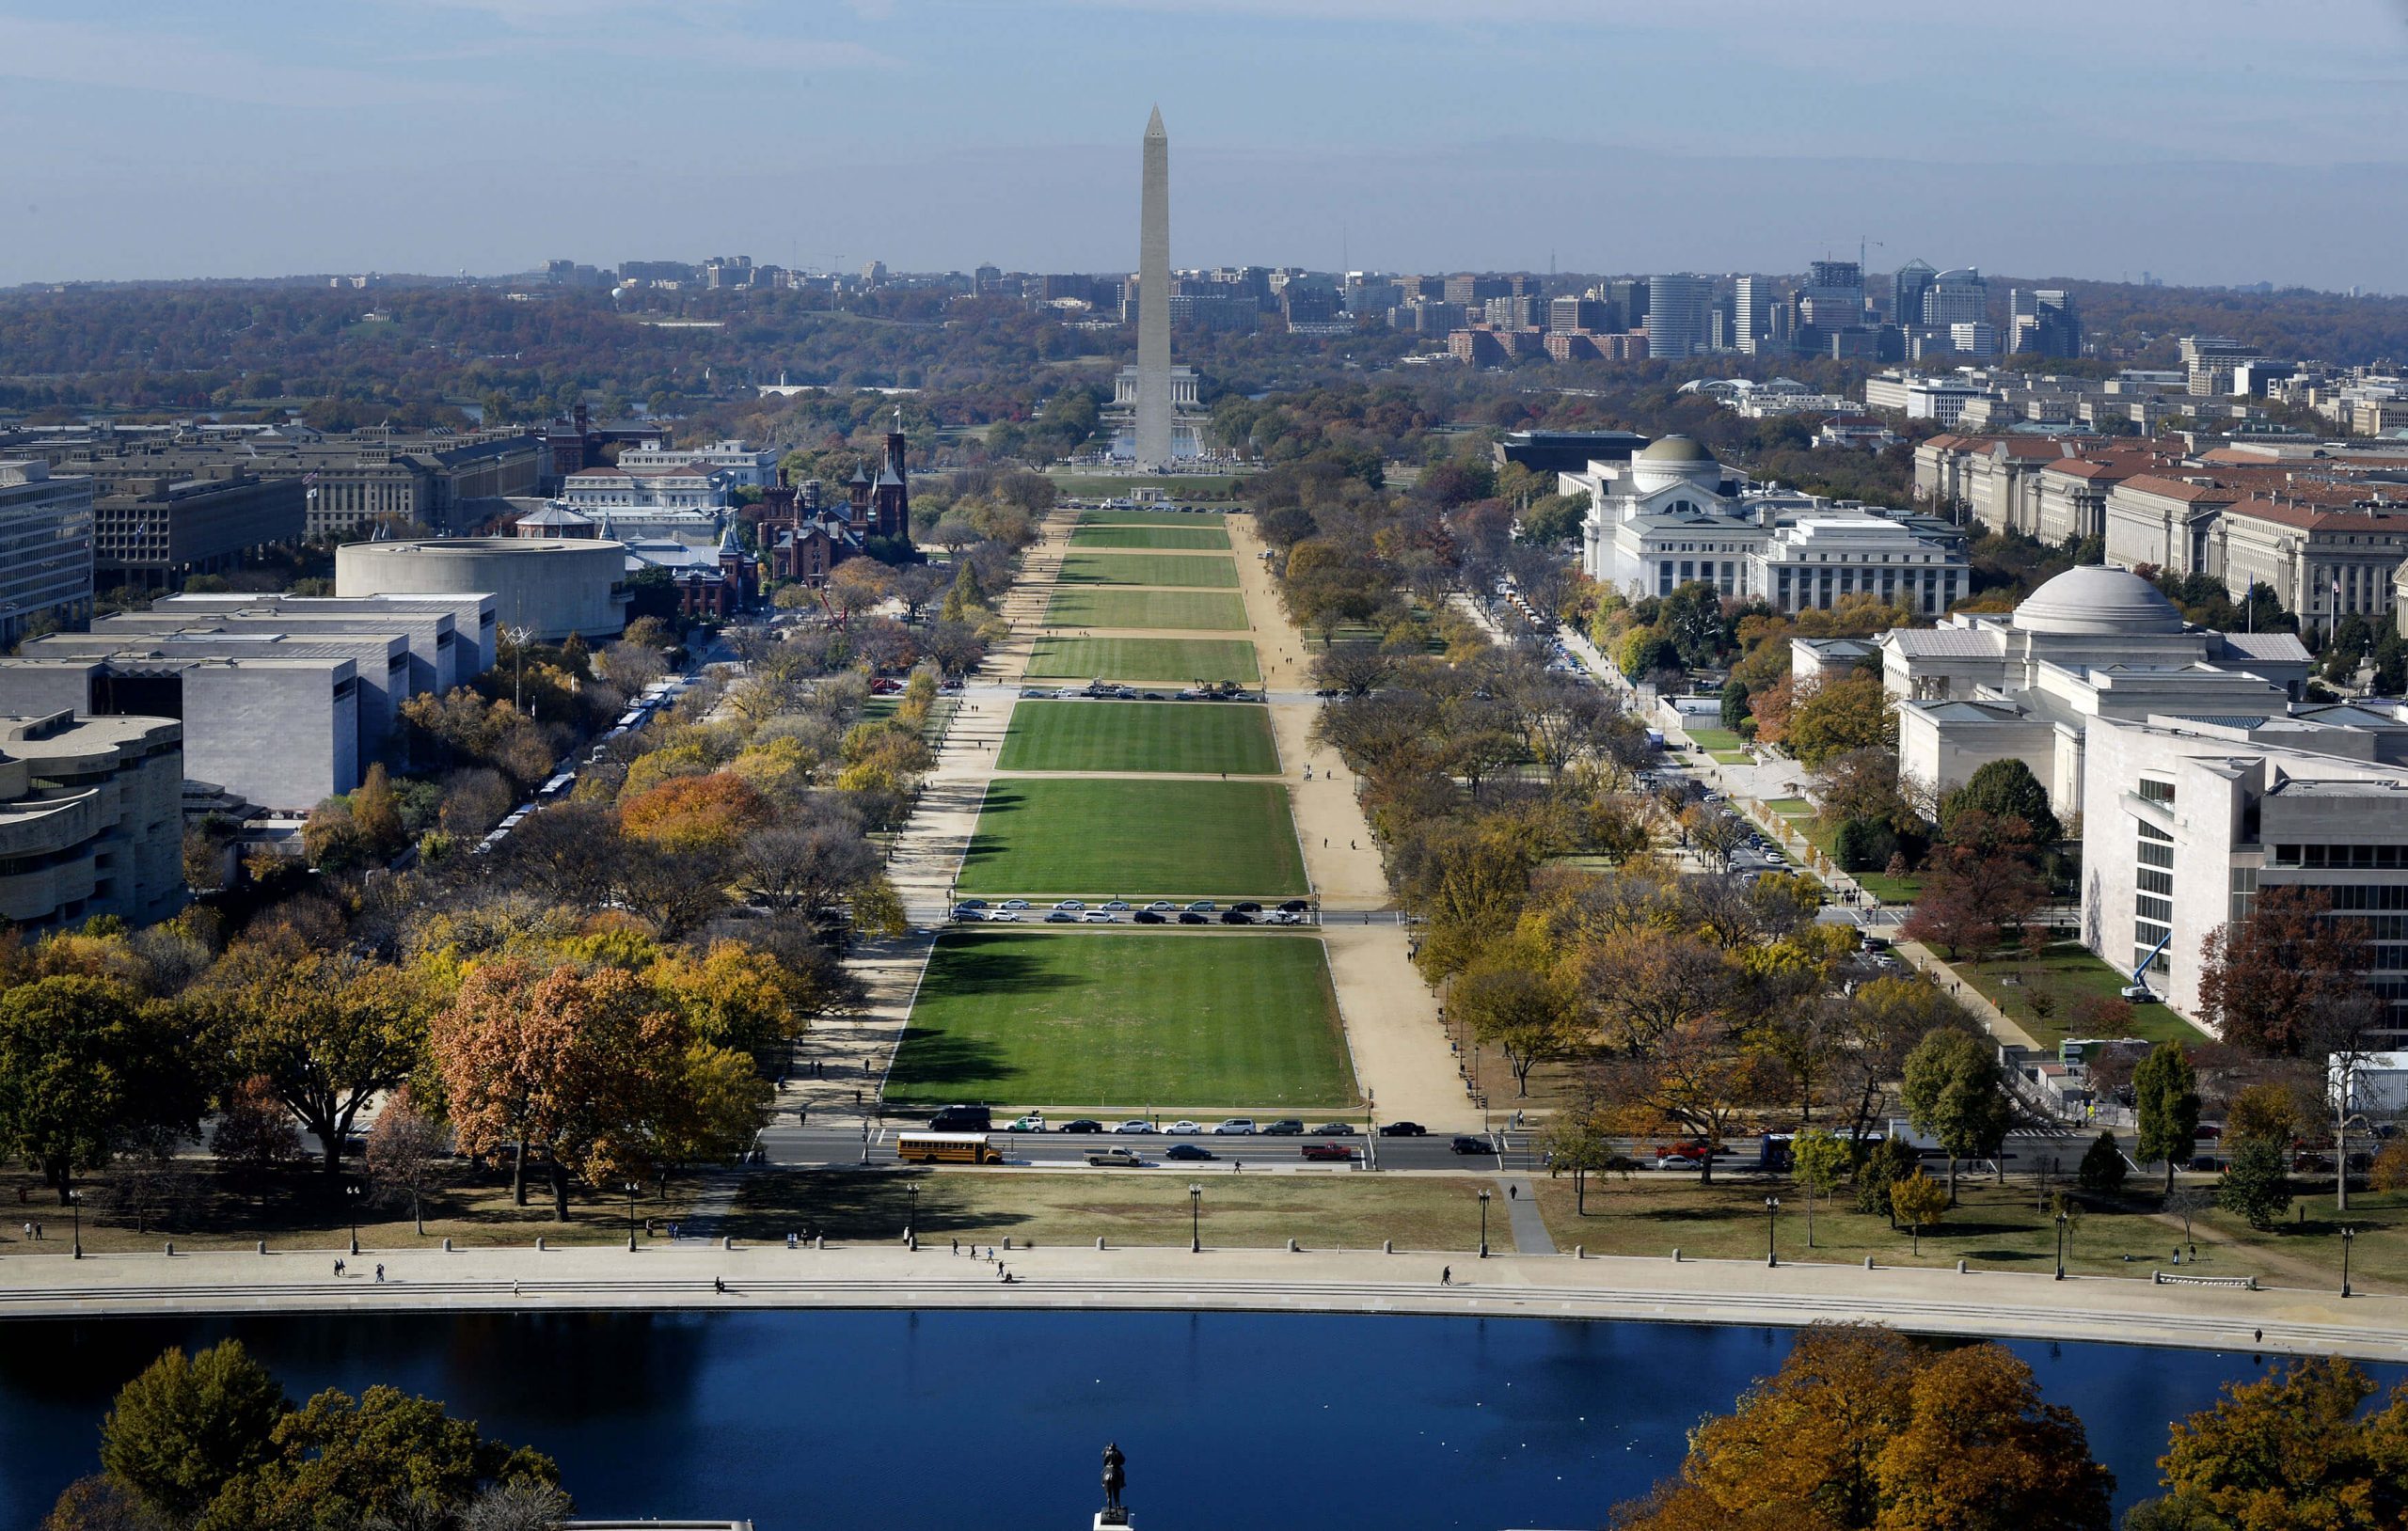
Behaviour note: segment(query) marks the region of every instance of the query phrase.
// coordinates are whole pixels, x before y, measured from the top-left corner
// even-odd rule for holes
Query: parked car
[[[1056,1129],[1059,1133],[1069,1134],[1099,1134],[1104,1131],[1103,1126],[1099,1120],[1081,1118],[1068,1121]]]
[[[1309,900],[1300,899],[1291,899],[1281,903],[1278,908],[1281,911],[1295,914],[1307,912],[1311,908]]]
[[[1351,1137],[1356,1135],[1356,1130],[1351,1125],[1341,1122],[1329,1122],[1313,1129],[1315,1134],[1323,1136],[1343,1137]]]
[[[1021,911],[1010,909],[999,909],[984,916],[985,920],[990,923],[1021,923],[1024,917]]]
[[[1133,922],[1139,924],[1159,925],[1167,923],[1164,915],[1150,910],[1138,910],[1132,916]]]
[[[1197,1135],[1203,1130],[1197,1122],[1188,1119],[1180,1119],[1161,1129],[1166,1135]]]
[[[1009,1132],[1020,1133],[1041,1133],[1048,1130],[1045,1121],[1041,1113],[1032,1113],[1014,1120],[1005,1129]]]
[[[988,902],[982,899],[972,898],[959,901],[956,907],[958,910],[972,909],[984,909],[989,907]]]
[[[1084,922],[1093,923],[1117,923],[1118,917],[1110,911],[1102,909],[1089,910],[1084,915]]]
[[[956,909],[951,917],[958,923],[980,923],[988,918],[984,912],[976,909]]]
[[[1090,1150],[1085,1155],[1085,1162],[1091,1167],[1142,1167],[1143,1161],[1135,1152],[1123,1146]]]
[[[1207,924],[1211,923],[1206,915],[1192,911],[1182,911],[1177,917],[1177,923],[1181,924],[1197,925]]]
[[[1175,903],[1165,900],[1154,900],[1144,907],[1149,911],[1163,913],[1174,912],[1180,907]]]
[[[1703,1155],[1674,1152],[1671,1153],[1659,1153],[1655,1159],[1655,1167],[1658,1170],[1696,1170],[1703,1167],[1704,1160]]]
[[[1264,1125],[1260,1130],[1266,1135],[1296,1136],[1304,1134],[1305,1125],[1300,1119],[1285,1118],[1272,1121]]]
[[[1387,1137],[1421,1137],[1427,1135],[1427,1129],[1418,1123],[1401,1120],[1383,1125],[1378,1129],[1380,1135]]]
[[[1026,910],[1032,907],[1026,899],[1014,898],[1003,901],[998,907],[1009,910]]]
[[[1211,1131],[1216,1135],[1254,1135],[1258,1129],[1255,1122],[1248,1118],[1228,1118],[1214,1127]]]
[[[1263,915],[1261,919],[1264,923],[1287,926],[1304,923],[1302,916],[1285,910],[1274,910]]]
[[[1117,1134],[1149,1134],[1155,1130],[1150,1122],[1141,1119],[1130,1119],[1116,1125],[1111,1130]]]
[[[1131,904],[1125,900],[1114,899],[1099,906],[1101,909],[1107,911],[1121,912],[1129,911],[1132,908]]]
[[[1191,912],[1205,913],[1213,911],[1218,908],[1212,900],[1207,899],[1191,902],[1185,906],[1186,909]]]
[[[1179,1143],[1166,1147],[1163,1157],[1168,1160],[1196,1161],[1213,1160],[1217,1156],[1201,1145],[1191,1143]]]
[[[1496,1149],[1491,1142],[1484,1138],[1465,1134],[1452,1135],[1450,1143],[1451,1151],[1459,1155],[1485,1155],[1495,1153]]]
[[[1331,1143],[1311,1143],[1301,1145],[1300,1154],[1303,1160],[1314,1161],[1330,1160],[1352,1162],[1355,1158],[1355,1150],[1346,1144]]]

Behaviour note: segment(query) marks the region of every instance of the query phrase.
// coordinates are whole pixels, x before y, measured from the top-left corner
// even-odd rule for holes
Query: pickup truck
[[[1333,1143],[1311,1143],[1302,1145],[1300,1151],[1302,1159],[1307,1160],[1353,1161],[1355,1157],[1354,1149],[1345,1144]]]
[[[1127,1148],[1116,1147],[1092,1149],[1084,1156],[1089,1167],[1141,1167],[1144,1162],[1135,1152]]]

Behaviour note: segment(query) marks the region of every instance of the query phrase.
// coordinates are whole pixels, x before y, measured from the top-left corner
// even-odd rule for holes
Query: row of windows
[[[2136,887],[2140,892],[2169,896],[2172,891],[2172,877],[2169,871],[2142,870],[2136,876]]]
[[[2137,782],[2137,795],[2146,801],[2169,806],[2176,802],[2176,789],[2173,783],[2143,778]]]
[[[2408,865],[2408,845],[2398,844],[2276,844],[2269,865],[2315,869],[2396,869]]]
[[[2139,918],[2170,925],[2172,916],[2171,899],[2142,894],[2136,897],[2136,913]]]
[[[2368,886],[2336,886],[2321,890],[2330,894],[2335,911],[2349,912],[2371,910],[2408,910],[2408,883]]]
[[[2174,849],[2171,844],[2144,840],[2136,844],[2136,858],[2141,867],[2170,870],[2173,865]]]

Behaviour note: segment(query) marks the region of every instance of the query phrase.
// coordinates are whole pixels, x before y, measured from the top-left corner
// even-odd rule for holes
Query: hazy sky
[[[1139,134],[1157,100],[1172,133],[1175,263],[1261,262],[1394,269],[1788,270],[1871,237],[1877,270],[1911,256],[2025,275],[2408,287],[2408,0],[2020,0],[2011,7],[1880,0],[1815,8],[1777,0],[0,0],[0,281],[350,270],[509,271],[558,255],[595,263],[741,253],[779,264],[1112,271],[1134,264]]]

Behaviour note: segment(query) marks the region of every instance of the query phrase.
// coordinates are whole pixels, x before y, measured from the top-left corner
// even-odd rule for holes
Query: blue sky
[[[1814,9],[1777,0],[0,0],[0,281],[368,269],[501,272],[562,255],[597,263],[726,253],[804,265],[1110,270],[1133,263],[1138,137],[1157,100],[1174,138],[1174,260],[1396,268],[1792,269],[1871,237],[1877,269],[1911,256],[2017,274],[2408,287],[2408,0],[2020,0],[2011,8],[1877,0]]]

